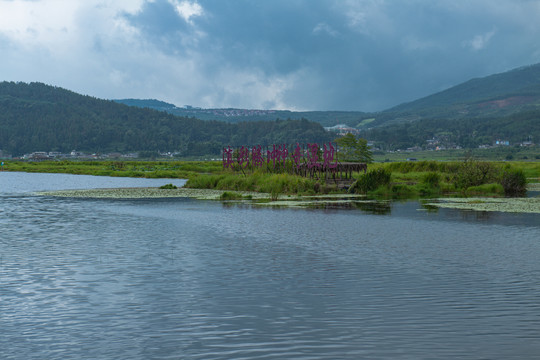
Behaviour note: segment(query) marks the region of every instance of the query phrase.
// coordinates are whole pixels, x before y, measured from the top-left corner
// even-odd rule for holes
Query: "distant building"
[[[324,127],[325,131],[337,133],[337,135],[342,136],[346,135],[348,133],[353,133],[351,134],[356,135],[360,133],[361,132],[357,129],[352,127],[350,127],[344,124],[340,124],[332,127]]]
[[[61,158],[66,157],[66,154],[64,154],[60,152],[49,152],[48,155],[51,158]]]
[[[28,159],[33,160],[45,160],[50,159],[50,158],[47,152],[32,152],[28,157]]]

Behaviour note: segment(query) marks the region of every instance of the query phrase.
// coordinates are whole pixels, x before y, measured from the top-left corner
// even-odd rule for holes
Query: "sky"
[[[207,108],[241,108],[258,109],[379,111],[438,92],[473,78],[485,76],[540,62],[540,0],[0,0],[0,81],[41,82],[104,99],[158,99],[180,106],[189,105]]]

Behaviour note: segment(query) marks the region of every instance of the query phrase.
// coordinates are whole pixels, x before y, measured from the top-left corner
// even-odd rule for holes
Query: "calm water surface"
[[[108,187],[161,186],[172,181],[2,172],[0,176],[0,359],[457,359],[540,359],[540,216],[452,211],[426,212],[418,202],[394,203],[385,211],[272,209],[225,205],[218,202],[183,199],[151,200],[90,200],[34,196],[32,191]]]

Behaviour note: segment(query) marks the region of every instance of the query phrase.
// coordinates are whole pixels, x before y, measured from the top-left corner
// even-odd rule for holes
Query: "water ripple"
[[[219,203],[184,200],[146,201],[118,201],[42,198],[24,194],[1,195],[0,238],[0,359],[285,359],[451,359],[535,359],[540,357],[540,263],[540,227],[448,221],[435,217],[377,216],[355,211],[315,211],[280,209],[252,209],[248,207],[222,207]]]

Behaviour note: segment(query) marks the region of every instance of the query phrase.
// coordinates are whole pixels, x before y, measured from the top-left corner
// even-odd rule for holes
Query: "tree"
[[[338,159],[346,161],[359,162],[369,163],[373,162],[372,154],[366,140],[362,138],[356,138],[356,136],[351,133],[348,133],[342,137],[334,139],[338,146]]]

